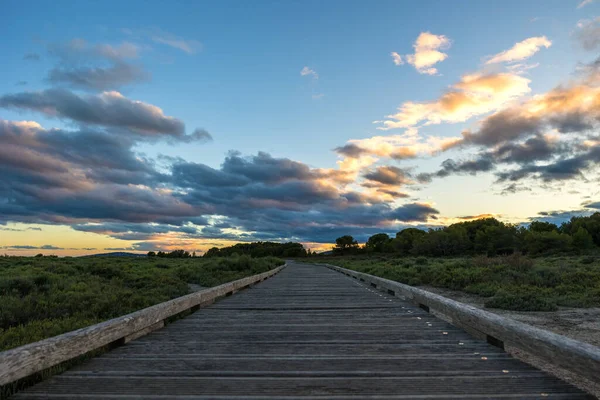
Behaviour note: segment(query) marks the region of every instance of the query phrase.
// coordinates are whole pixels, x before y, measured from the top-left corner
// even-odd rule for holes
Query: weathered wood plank
[[[133,313],[37,342],[22,346],[0,353],[0,385],[4,385],[38,372],[114,342],[131,336],[150,327],[160,323],[167,318],[204,303],[209,303],[215,299],[259,281],[266,279],[282,270],[283,266],[266,272],[200,291],[149,307]]]

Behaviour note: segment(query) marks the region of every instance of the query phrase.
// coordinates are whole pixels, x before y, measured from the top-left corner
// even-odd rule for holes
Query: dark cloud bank
[[[170,138],[183,130],[150,118],[139,124],[135,118],[116,119],[123,124],[116,130],[103,119],[105,129],[86,128],[70,131],[57,129],[47,130],[34,123],[0,121],[0,165],[4,172],[0,187],[0,222],[57,223],[69,224],[76,230],[108,234],[116,238],[142,241],[150,239],[153,235],[174,232],[180,238],[220,238],[238,240],[293,240],[329,242],[344,233],[353,232],[361,239],[382,229],[391,230],[405,222],[425,222],[439,212],[426,204],[411,203],[396,207],[343,189],[343,176],[338,185],[331,171],[310,168],[302,163],[261,153],[249,158],[233,151],[226,157],[220,168],[175,159],[166,169],[159,170],[154,161],[146,159],[135,153],[134,146],[141,137],[140,131],[157,133]],[[397,181],[399,175],[378,175],[376,171],[372,179]],[[14,106],[14,96],[3,96],[0,104]],[[97,118],[82,112],[86,120]],[[72,116],[70,109],[61,112]]]

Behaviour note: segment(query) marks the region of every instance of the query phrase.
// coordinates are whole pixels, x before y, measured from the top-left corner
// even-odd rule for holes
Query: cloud
[[[501,194],[513,193],[517,191],[528,190],[536,183],[547,188],[552,184],[563,184],[570,180],[589,181],[600,165],[600,141],[596,131],[600,125],[600,62],[597,60],[586,65],[579,65],[574,79],[549,91],[518,102],[510,102],[508,106],[487,116],[477,123],[476,127],[462,131],[462,138],[449,143],[440,150],[446,150],[451,148],[476,149],[477,153],[466,159],[446,159],[436,172],[416,174],[418,182],[429,182],[434,178],[442,178],[452,175],[485,173],[494,172],[496,183],[504,186]]]
[[[593,51],[600,48],[600,17],[596,17],[595,19],[587,20],[586,19],[582,20],[577,23],[577,29],[575,33],[575,37],[583,48],[589,51]]]
[[[150,75],[141,66],[130,64],[128,60],[139,58],[139,48],[132,43],[124,42],[119,45],[99,44],[92,45],[81,39],[74,39],[69,42],[50,45],[48,50],[51,56],[59,60],[58,64],[49,71],[47,81],[55,85],[62,85],[85,90],[101,90],[116,89],[129,85],[149,81]]]
[[[377,185],[384,185],[401,186],[406,184],[411,183],[411,179],[409,178],[409,174],[404,170],[400,168],[392,166],[381,166],[364,174],[364,178],[373,183]]]
[[[479,72],[465,75],[439,98],[429,102],[404,102],[399,108],[396,114],[388,115],[386,120],[377,122],[383,125],[376,129],[384,130],[415,127],[420,124],[428,125],[463,122],[475,116],[481,115],[498,109],[510,102],[530,92],[530,80],[516,74],[504,72],[498,73],[486,73]]]
[[[455,146],[456,143],[461,141],[461,138],[446,138],[434,136],[422,137],[415,129],[408,129],[406,133],[400,135],[380,136],[376,136],[365,139],[350,139],[346,145],[333,149],[342,159],[338,161],[339,169],[355,180],[358,176],[360,171],[365,169],[378,162],[382,158],[387,158],[395,160],[404,160],[427,156],[432,156],[448,148]],[[392,194],[379,190],[377,192],[390,195]],[[367,183],[365,187],[372,187],[372,184]]]
[[[388,200],[407,198],[405,194],[384,185],[395,171],[398,184],[401,174],[393,168],[374,170],[370,181],[384,181],[369,193],[356,192],[349,187],[352,182],[343,170],[312,168],[300,162],[260,152],[251,156],[244,156],[237,152],[229,153],[219,169],[178,159],[163,158],[160,172],[153,161],[146,159],[133,151],[137,141],[133,138],[99,130],[83,129],[78,131],[46,130],[36,123],[24,121],[0,121],[0,167],[4,172],[0,183],[0,213],[2,222],[45,223],[68,224],[76,230],[107,235],[120,240],[138,241],[140,247],[179,241],[190,243],[206,237],[245,241],[250,240],[295,240],[317,242],[331,242],[339,231],[354,232],[363,235],[378,227],[394,229],[401,223],[426,222],[440,212],[430,205],[413,203],[393,206]]]
[[[315,79],[318,79],[319,77],[318,73],[313,69],[307,66],[304,66],[300,72],[301,77],[302,76],[312,76],[314,80]]]
[[[107,235],[113,238],[121,240],[148,240],[173,233],[181,233],[191,235],[197,234],[198,230],[196,226],[190,225],[177,225],[146,223],[102,222],[104,223],[80,224],[76,224],[71,226],[74,230]],[[208,220],[204,218],[193,218],[194,224],[208,224]]]
[[[402,60],[402,56],[396,52],[391,52],[390,54],[392,58],[393,62],[396,66],[399,66],[404,64],[404,61]]]
[[[59,59],[61,63],[75,64],[95,60],[123,61],[127,59],[136,59],[139,55],[139,48],[131,42],[123,42],[117,46],[106,44],[97,44],[93,45],[82,39],[77,38],[65,43],[56,43],[48,45],[48,50],[50,55]]]
[[[36,246],[26,245],[12,245],[8,246],[4,246],[1,248],[6,249],[27,250],[35,249],[46,250],[63,250],[64,248],[51,245]]]
[[[69,68],[55,68],[50,71],[48,77],[48,81],[53,84],[65,84],[71,87],[85,89],[103,90],[122,87],[131,84],[144,82],[149,80],[149,76],[142,68],[124,63],[119,63],[107,68],[97,67]]]
[[[194,54],[202,50],[202,43],[196,40],[182,38],[170,33],[161,30],[155,29],[150,34],[151,39],[156,43],[163,44],[184,52],[190,55]]]
[[[543,211],[538,213],[538,216],[530,218],[530,221],[536,221],[549,222],[557,225],[561,225],[563,223],[568,222],[571,218],[576,217],[585,216],[589,216],[593,214],[593,212],[589,210],[573,210],[569,211],[561,210],[554,210],[550,211]]]
[[[29,227],[24,229],[10,228],[0,227],[0,231],[23,232],[21,231],[42,231],[42,229],[37,227]]]
[[[534,164],[528,164],[518,169],[499,173],[497,174],[499,182],[509,181],[513,182],[522,180],[526,178],[531,178],[538,179],[544,182],[563,181],[578,178],[585,178],[585,170],[600,163],[600,145],[580,154],[570,157],[563,157],[551,163],[542,165]]]
[[[450,39],[443,35],[436,35],[429,32],[422,32],[417,38],[413,46],[415,50],[414,54],[407,54],[405,57],[406,62],[414,67],[419,73],[423,74],[434,75],[438,73],[437,69],[432,66],[445,60],[449,55],[439,50],[447,50],[451,45]],[[399,65],[403,64],[401,56],[397,52],[392,52],[391,55],[395,64]]]
[[[547,92],[488,116],[481,121],[477,130],[465,130],[462,135],[465,143],[487,146],[494,145],[521,138],[528,135],[534,135],[548,129],[555,129],[560,133],[586,132],[600,123],[600,88],[598,84],[600,80],[600,64],[595,62],[582,68],[585,73],[579,80],[555,88]]]
[[[39,54],[35,53],[28,53],[23,56],[24,61],[25,60],[30,61],[39,61],[41,58]]]
[[[345,145],[335,148],[334,151],[339,154],[346,157],[357,158],[365,154],[367,154],[370,152],[368,150],[356,144],[352,143],[349,143]]]
[[[577,9],[579,9],[585,7],[585,6],[593,3],[595,1],[593,0],[583,0],[578,4]]]
[[[154,139],[162,137],[187,141],[208,139],[208,133],[198,129],[190,135],[185,135],[185,124],[179,119],[164,115],[163,110],[153,105],[128,99],[118,92],[104,92],[100,94],[83,96],[64,89],[48,89],[40,92],[24,92],[0,96],[0,107],[6,108],[30,110],[42,113],[47,116],[68,119],[80,123],[115,128],[126,129],[139,136],[150,139]]]
[[[488,57],[490,58],[486,61],[486,65],[505,62],[507,63],[511,63],[529,58],[539,51],[542,47],[549,48],[553,43],[545,36],[541,36],[539,37],[532,37],[517,43],[511,48],[495,55]]]
[[[600,210],[600,201],[596,201],[598,202],[592,202],[584,204],[584,207],[587,208],[597,209]]]
[[[23,121],[17,122],[0,120],[0,165],[3,171],[3,178],[0,184],[0,213],[3,219],[26,222],[59,223],[79,220],[114,219],[135,222],[164,222],[197,216],[199,210],[181,202],[176,198],[158,187],[167,177],[155,170],[152,163],[135,154],[132,149],[135,143],[126,138],[99,131],[87,130],[80,131],[46,130],[36,123]]]

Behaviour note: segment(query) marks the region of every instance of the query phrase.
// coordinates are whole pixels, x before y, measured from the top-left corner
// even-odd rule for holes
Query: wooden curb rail
[[[484,335],[489,343],[503,348],[505,342],[539,357],[552,364],[576,373],[595,382],[600,382],[600,348],[587,343],[582,342],[510,319],[421,289],[390,280],[359,272],[328,264],[320,264],[366,283],[381,290],[385,290],[391,295],[406,297],[416,303],[422,308],[427,311],[433,310],[451,318],[451,323],[470,332],[474,331]]]
[[[283,265],[272,270],[193,293],[97,324],[36,342],[28,344],[0,353],[0,386],[8,384],[77,357],[86,353],[110,344],[125,343],[163,326],[165,319],[188,310],[194,310],[204,305],[210,304],[217,298],[231,294],[264,280],[280,272],[287,265]]]

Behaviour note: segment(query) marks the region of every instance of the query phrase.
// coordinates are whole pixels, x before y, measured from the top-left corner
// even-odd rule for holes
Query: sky
[[[444,1],[256,1],[182,2],[120,1],[51,3],[4,0],[0,47],[0,253],[25,255],[38,254],[76,255],[111,251],[188,250],[201,253],[211,247],[258,240],[298,241],[315,250],[328,249],[337,237],[349,233],[363,243],[371,234],[396,232],[410,226],[428,228],[489,216],[512,224],[544,219],[556,223],[600,210],[600,1],[591,0],[450,2]]]

